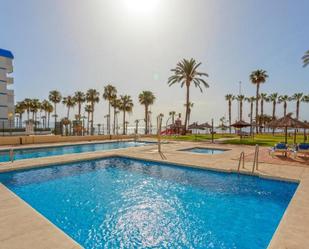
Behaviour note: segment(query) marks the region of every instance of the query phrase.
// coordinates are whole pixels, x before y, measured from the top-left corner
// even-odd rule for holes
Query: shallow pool
[[[77,153],[90,152],[108,150],[124,148],[142,146],[153,143],[149,142],[143,142],[125,141],[120,142],[116,142],[94,143],[87,144],[71,145],[59,146],[39,148],[27,149],[14,149],[14,160],[17,160],[33,158],[37,158],[68,154]],[[0,151],[0,162],[6,162],[10,161],[9,153],[8,149],[4,151]]]
[[[226,151],[228,150],[220,149],[210,148],[194,147],[196,148],[184,149],[183,151],[191,152],[195,153],[208,154],[221,154],[225,152]]]
[[[0,174],[0,181],[61,229],[87,249],[102,248],[205,248],[228,249],[232,248],[251,249],[266,248],[270,241],[275,230],[297,187],[297,183],[292,183],[262,179],[250,176],[222,173],[144,161],[114,157],[98,160],[75,163],[58,166],[6,173]]]

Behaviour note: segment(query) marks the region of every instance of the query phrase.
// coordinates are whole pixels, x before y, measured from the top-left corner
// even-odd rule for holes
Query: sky
[[[138,94],[144,90],[154,91],[156,101],[152,108],[153,114],[164,113],[166,119],[169,111],[184,112],[185,90],[178,85],[168,87],[167,80],[171,74],[170,70],[183,58],[193,58],[202,63],[200,70],[209,74],[207,81],[210,87],[201,94],[198,89],[191,88],[191,100],[194,104],[191,121],[209,122],[213,117],[216,123],[223,116],[228,117],[227,106],[224,96],[229,93],[238,94],[240,80],[243,95],[250,96],[255,95],[255,86],[250,83],[249,76],[254,69],[265,69],[270,77],[261,87],[261,92],[293,95],[296,91],[309,94],[309,67],[303,69],[301,58],[309,48],[309,0],[232,0],[64,0],[0,0],[1,13],[0,17],[1,29],[0,47],[11,50],[14,54],[14,82],[15,98],[17,102],[27,97],[43,99],[48,97],[48,91],[58,89],[64,97],[78,90],[85,91],[90,88],[95,88],[102,93],[104,85],[111,84],[116,86],[119,94],[130,94],[135,104],[133,112],[129,117],[131,124],[136,119],[143,119],[144,109],[138,102]],[[102,101],[96,106],[95,121],[102,123],[107,112],[107,103]],[[301,104],[301,119],[309,119],[309,111],[308,104]],[[233,121],[237,118],[237,104],[233,103]],[[288,103],[288,110],[295,113],[295,103]],[[250,107],[246,103],[244,110],[246,119]],[[60,114],[65,115],[65,108],[59,104]],[[266,103],[266,112],[270,113],[272,107]],[[282,105],[278,109],[278,114],[282,115]]]

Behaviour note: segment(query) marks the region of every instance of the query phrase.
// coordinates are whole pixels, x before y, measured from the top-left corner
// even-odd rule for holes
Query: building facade
[[[14,82],[13,78],[8,76],[13,72],[13,61],[14,57],[12,53],[12,52],[0,48],[0,129],[3,128],[7,128],[14,127],[14,92],[10,87]]]

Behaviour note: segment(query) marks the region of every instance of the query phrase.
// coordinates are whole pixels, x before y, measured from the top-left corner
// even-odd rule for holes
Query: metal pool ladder
[[[256,144],[255,149],[254,161],[253,162],[252,172],[253,174],[255,170],[258,170],[258,164],[259,160],[258,162],[259,152],[259,146],[260,145]]]
[[[245,162],[245,154],[243,150],[240,155],[238,166],[237,172],[239,173],[240,171],[240,167],[242,164],[242,168],[244,168]]]

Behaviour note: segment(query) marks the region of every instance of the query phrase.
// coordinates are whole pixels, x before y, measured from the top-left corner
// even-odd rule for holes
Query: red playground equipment
[[[178,118],[175,122],[174,124],[169,125],[167,129],[161,132],[161,135],[180,135],[182,133],[183,129],[184,128],[180,119]]]

